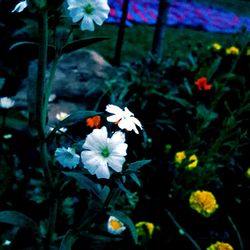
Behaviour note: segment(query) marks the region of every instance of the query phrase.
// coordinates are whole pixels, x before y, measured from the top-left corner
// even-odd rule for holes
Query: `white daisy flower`
[[[6,97],[2,97],[1,99],[0,97],[0,107],[6,109],[12,108],[14,106],[15,102],[15,101],[10,98]]]
[[[81,158],[85,168],[93,175],[95,174],[98,178],[103,178],[110,179],[110,172],[108,167],[112,168],[115,172],[121,172],[123,164],[125,161],[125,156],[127,155],[126,151],[128,146],[125,142],[125,135],[120,131],[114,133],[111,138],[108,138],[107,128],[103,126],[101,129],[94,129],[93,132],[88,135],[83,146],[84,152],[83,150],[81,154]]]
[[[60,148],[57,148],[55,152],[55,157],[56,159],[63,167],[74,168],[78,165],[80,160],[80,156],[77,154],[76,154],[74,149],[69,147],[67,149],[64,147]]]
[[[110,8],[108,5],[107,0],[67,0],[69,13],[71,17],[73,22],[77,22],[81,20],[80,28],[81,30],[85,30],[94,31],[94,22],[98,25],[102,25],[105,19],[107,19],[109,14]]]
[[[126,106],[124,110],[123,110],[117,106],[110,104],[106,106],[106,111],[110,113],[114,114],[114,115],[107,117],[107,121],[117,123],[118,125],[121,129],[125,129],[129,131],[133,131],[132,130],[137,134],[139,134],[138,129],[137,131],[136,124],[141,130],[143,129],[141,124],[139,120],[138,119],[134,117],[134,115]]]
[[[114,216],[110,216],[107,224],[107,228],[108,232],[115,235],[120,234],[126,229],[126,228],[123,223],[124,222],[122,222],[115,217]]]
[[[13,12],[19,12],[19,13],[23,11],[27,6],[27,1],[25,0],[20,2],[19,2],[12,11]]]

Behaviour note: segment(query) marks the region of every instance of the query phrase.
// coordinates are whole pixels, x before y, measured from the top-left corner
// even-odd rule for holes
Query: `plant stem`
[[[47,10],[42,10],[39,14],[39,22],[38,20],[39,28],[39,36],[40,34],[38,61],[37,86],[36,84],[36,112],[35,116],[36,122],[36,126],[38,130],[39,139],[44,141],[45,133],[45,129],[46,119],[44,109],[44,102],[45,104],[44,96],[46,77],[47,60],[48,46],[48,15]]]
[[[43,115],[42,115],[45,119],[47,116],[48,112],[48,108],[49,98],[51,93],[52,85],[55,75],[57,67],[58,62],[59,60],[59,56],[56,55],[56,58],[53,60],[50,72],[50,74],[46,87],[44,95],[44,102]]]
[[[176,220],[172,214],[168,209],[165,209],[166,212],[176,226],[179,230],[179,232],[183,232],[181,233],[186,236],[191,242],[195,247],[198,250],[202,250],[201,248],[193,238],[188,234]]]
[[[240,250],[244,250],[244,247],[242,239],[240,234],[235,224],[230,216],[228,216],[228,219],[230,223],[235,231],[238,239],[239,241],[240,246]]]
[[[37,78],[36,93],[35,125],[37,129],[38,135],[38,143],[40,155],[40,162],[44,169],[45,178],[49,189],[51,201],[49,215],[48,230],[45,245],[45,249],[50,249],[51,243],[52,245],[56,221],[56,217],[58,204],[58,200],[54,198],[54,190],[55,184],[54,184],[51,171],[49,167],[49,157],[46,139],[46,128],[48,105],[48,100],[52,82],[56,69],[57,61],[53,62],[52,71],[48,83],[46,84],[47,55],[48,53],[48,9],[43,9],[39,14],[39,32],[40,38],[39,43],[38,66]]]
[[[58,206],[58,199],[53,197],[52,204],[51,204],[49,213],[48,228],[45,249],[51,249],[50,246],[52,245],[53,241],[54,234],[56,222]]]

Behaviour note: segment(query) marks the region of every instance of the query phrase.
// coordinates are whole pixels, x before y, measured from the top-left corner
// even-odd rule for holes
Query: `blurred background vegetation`
[[[224,46],[230,46],[235,43],[235,38],[239,34],[231,34],[215,33],[183,27],[166,27],[165,39],[164,56],[175,58],[180,58],[185,57],[189,51],[190,47],[208,46],[215,42],[217,42]],[[126,28],[124,41],[122,50],[121,61],[124,62],[129,62],[140,59],[146,55],[144,54],[151,50],[154,31],[154,26],[138,24],[133,24],[132,26]],[[95,50],[105,57],[108,61],[112,62],[113,54],[116,43],[116,37],[118,33],[118,25],[106,24],[100,27],[96,26],[95,36],[101,35],[102,36],[109,36],[110,39],[99,44],[93,45],[87,48]],[[197,0],[192,2],[206,5],[226,11],[234,12],[236,15],[250,17],[250,2],[248,1],[217,0],[212,2],[208,0]],[[90,31],[83,34],[87,37],[93,35]],[[79,32],[77,35],[82,36]]]

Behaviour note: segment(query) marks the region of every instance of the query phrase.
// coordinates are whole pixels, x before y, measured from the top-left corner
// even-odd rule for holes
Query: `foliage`
[[[205,249],[217,242],[223,242],[232,245],[234,249],[248,249],[247,220],[249,213],[249,138],[250,97],[249,82],[250,61],[248,35],[243,32],[230,44],[214,46],[217,40],[208,45],[189,46],[187,53],[181,57],[166,55],[161,60],[150,54],[116,68],[116,76],[106,81],[102,96],[91,110],[80,110],[53,124],[47,123],[48,99],[57,63],[63,54],[94,44],[106,40],[106,36],[83,37],[68,18],[62,1],[48,3],[45,8],[35,1],[28,1],[36,5],[28,14],[20,13],[20,18],[26,21],[23,27],[10,34],[9,49],[6,55],[19,55],[24,51],[31,51],[32,57],[38,59],[38,81],[33,83],[37,93],[34,104],[27,113],[14,107],[5,108],[1,101],[0,118],[1,130],[0,179],[2,184],[0,190],[0,243],[2,247],[14,249],[166,249],[180,249],[184,243],[186,249]],[[110,170],[111,178],[99,178],[94,171],[90,172],[83,161],[81,155],[87,142],[92,134],[103,126],[107,127],[108,135],[106,142],[110,142],[115,133],[126,136],[126,144],[123,137],[113,141],[114,145],[122,145],[123,149],[116,149],[122,165],[122,171]],[[130,108],[133,113],[126,112],[126,117],[120,108],[119,120],[114,123],[108,122],[104,107],[109,104]],[[2,63],[5,74],[1,78],[1,95],[10,88],[8,79],[18,73],[13,66],[4,61]],[[143,128],[137,135],[128,127],[122,130],[119,126],[119,121],[137,117],[141,121]],[[49,24],[42,27],[41,32],[48,27],[47,34],[40,42],[36,15],[44,19],[44,10],[49,17]],[[103,136],[90,143],[97,143],[103,150],[99,152],[103,157],[98,166],[110,156],[110,147],[103,148]],[[50,77],[46,78],[43,66],[47,66],[47,62],[40,51],[47,42],[47,59],[51,66]],[[239,48],[239,53],[227,53],[227,49],[232,46]],[[108,225],[110,216],[115,217],[117,224]],[[190,205],[190,195],[201,194],[191,200],[196,205]],[[30,39],[13,39],[18,34]],[[90,159],[89,164],[96,164],[97,159]],[[176,158],[176,154],[181,152],[181,160]],[[202,77],[203,87],[199,87],[199,81]],[[126,147],[126,160],[123,164],[124,152]],[[118,231],[124,226],[125,230]]]

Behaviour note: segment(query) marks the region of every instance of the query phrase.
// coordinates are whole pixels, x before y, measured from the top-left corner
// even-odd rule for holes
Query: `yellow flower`
[[[250,48],[248,48],[246,54],[248,56],[250,56]]]
[[[250,177],[250,168],[248,168],[246,172],[246,175],[249,179]]]
[[[175,159],[176,167],[180,167],[184,162],[183,162],[187,157],[185,151],[180,151],[175,154]],[[196,167],[197,167],[198,163],[198,159],[196,155],[194,154],[189,157],[187,162],[185,162],[189,164],[185,166],[186,169],[191,170]]]
[[[135,225],[138,236],[140,237],[140,236],[144,238],[147,237],[145,238],[149,237],[151,240],[154,231],[154,227],[155,228],[153,223],[148,222],[144,221],[140,221],[142,222],[135,223],[137,224]]]
[[[196,191],[191,193],[189,200],[190,207],[195,210],[199,213],[206,217],[208,217],[215,212],[218,207],[219,207],[214,196],[211,192],[207,191],[202,191],[198,190]]]
[[[239,49],[236,47],[232,46],[226,49],[226,54],[239,55]]]
[[[230,244],[222,242],[217,241],[215,244],[210,245],[207,249],[208,250],[234,250],[232,246]]]
[[[182,152],[177,152],[175,155],[175,163],[179,164],[183,163],[182,162],[186,157],[185,151],[180,151]]]
[[[212,47],[215,51],[219,51],[220,50],[222,46],[218,43],[214,43],[212,46]]]
[[[192,162],[190,163],[186,166],[186,169],[191,170],[196,167],[197,167],[198,163],[198,159],[196,155],[194,154],[189,157],[189,162]]]

